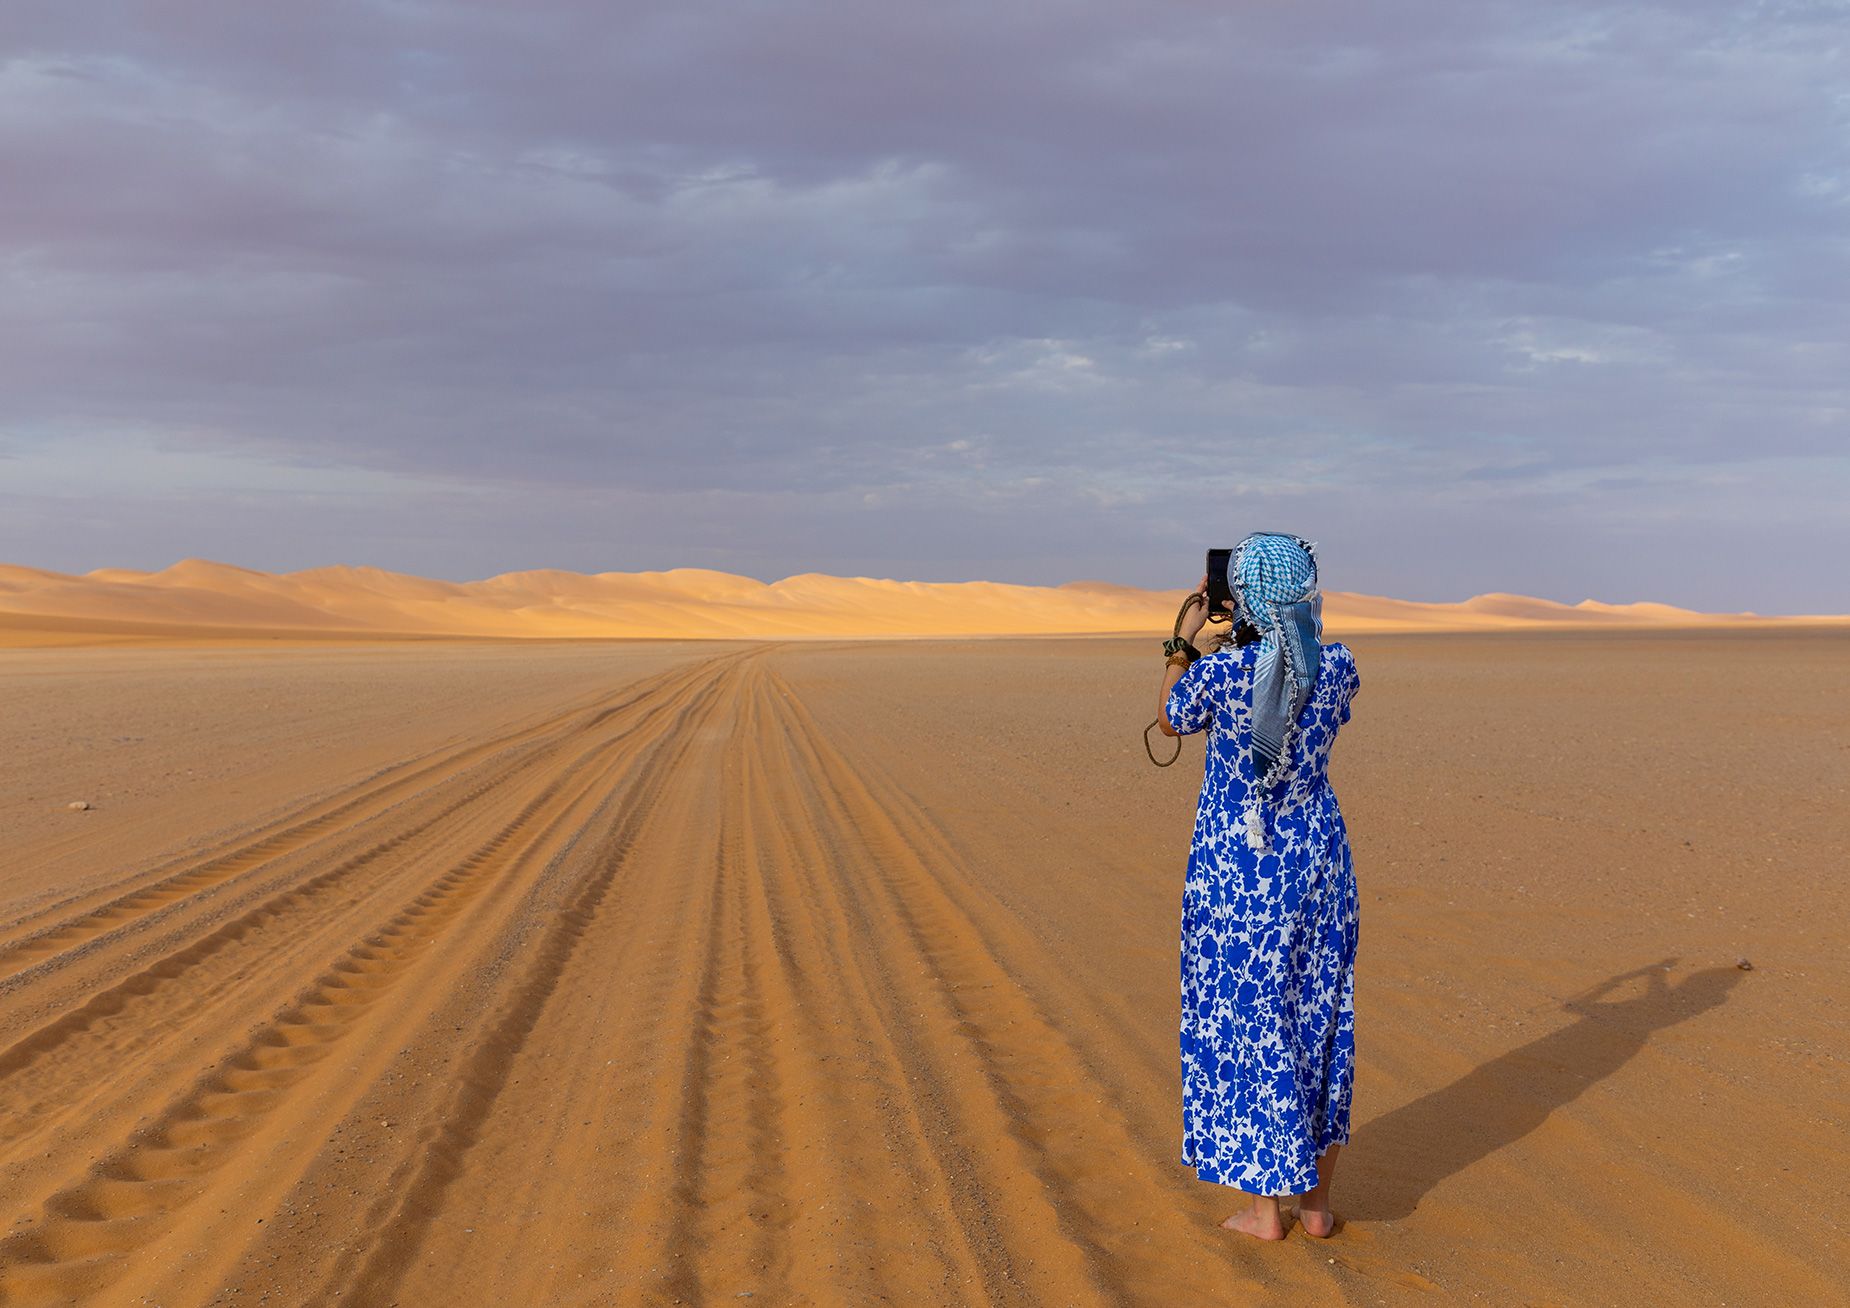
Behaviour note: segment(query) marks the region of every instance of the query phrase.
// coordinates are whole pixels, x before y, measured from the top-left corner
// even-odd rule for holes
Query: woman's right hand
[[[1183,617],[1179,630],[1180,636],[1191,643],[1206,622],[1209,607],[1207,597],[1208,577],[1204,574],[1193,593],[1200,597],[1199,602],[1191,606]]]

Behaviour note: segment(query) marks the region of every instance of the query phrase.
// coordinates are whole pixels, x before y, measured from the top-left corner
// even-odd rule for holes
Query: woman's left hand
[[[1179,631],[1182,638],[1192,643],[1194,638],[1206,623],[1208,611],[1207,589],[1208,585],[1208,577],[1204,574],[1194,593],[1200,597],[1200,601],[1190,607],[1182,620]]]

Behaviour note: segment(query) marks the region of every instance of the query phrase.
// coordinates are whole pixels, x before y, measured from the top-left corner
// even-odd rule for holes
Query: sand
[[[484,638],[812,638],[1140,632],[1170,627],[1184,592],[1150,591],[1096,582],[1037,587],[989,582],[929,583],[805,574],[770,583],[710,570],[585,574],[556,570],[517,572],[473,582],[440,581],[365,567],[327,567],[277,575],[194,558],[155,572],[103,568],[80,576],[0,564],[0,647],[197,643],[246,644],[277,640],[470,636]],[[1458,603],[1424,603],[1331,591],[1324,612],[1332,634],[1582,628],[1850,625],[1850,617],[1762,618],[1752,614],[1705,614],[1655,603],[1610,604],[1587,600],[1573,606],[1519,595],[1485,594]]]
[[[1164,772],[1142,757],[1157,670],[1149,639],[882,643],[391,643],[11,651],[0,658],[0,814],[7,874],[0,886],[0,1303],[383,1305],[780,1304],[1843,1303],[1850,969],[1842,947],[1850,801],[1850,638],[1824,632],[1357,637],[1364,685],[1333,770],[1355,838],[1363,904],[1356,1133],[1337,1178],[1338,1235],[1262,1246],[1216,1229],[1234,1197],[1180,1165],[1175,1038],[1177,913],[1201,744]]]

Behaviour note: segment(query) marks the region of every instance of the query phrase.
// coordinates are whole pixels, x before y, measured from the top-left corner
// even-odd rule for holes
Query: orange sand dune
[[[1047,588],[990,582],[928,583],[804,574],[769,583],[710,570],[586,574],[546,569],[457,584],[363,567],[334,566],[276,575],[203,560],[186,560],[156,573],[104,568],[81,576],[0,565],[0,642],[39,643],[49,632],[86,642],[116,638],[246,634],[514,637],[765,637],[920,636],[1130,632],[1159,629],[1171,623],[1179,595],[1088,581]],[[1751,614],[1712,615],[1656,604],[1559,603],[1516,595],[1486,594],[1458,603],[1424,603],[1337,592],[1327,597],[1326,614],[1331,632],[1474,631],[1550,626],[1657,627],[1822,619],[1763,619]]]

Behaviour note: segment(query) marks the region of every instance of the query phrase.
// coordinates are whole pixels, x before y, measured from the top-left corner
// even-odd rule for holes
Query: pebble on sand
[[[72,811],[83,811],[88,810],[92,807],[89,802],[85,800],[74,800],[65,806]]]
[[[1736,966],[1738,970],[1749,971],[1753,970],[1753,964],[1747,958],[1743,957],[1737,959]]]

